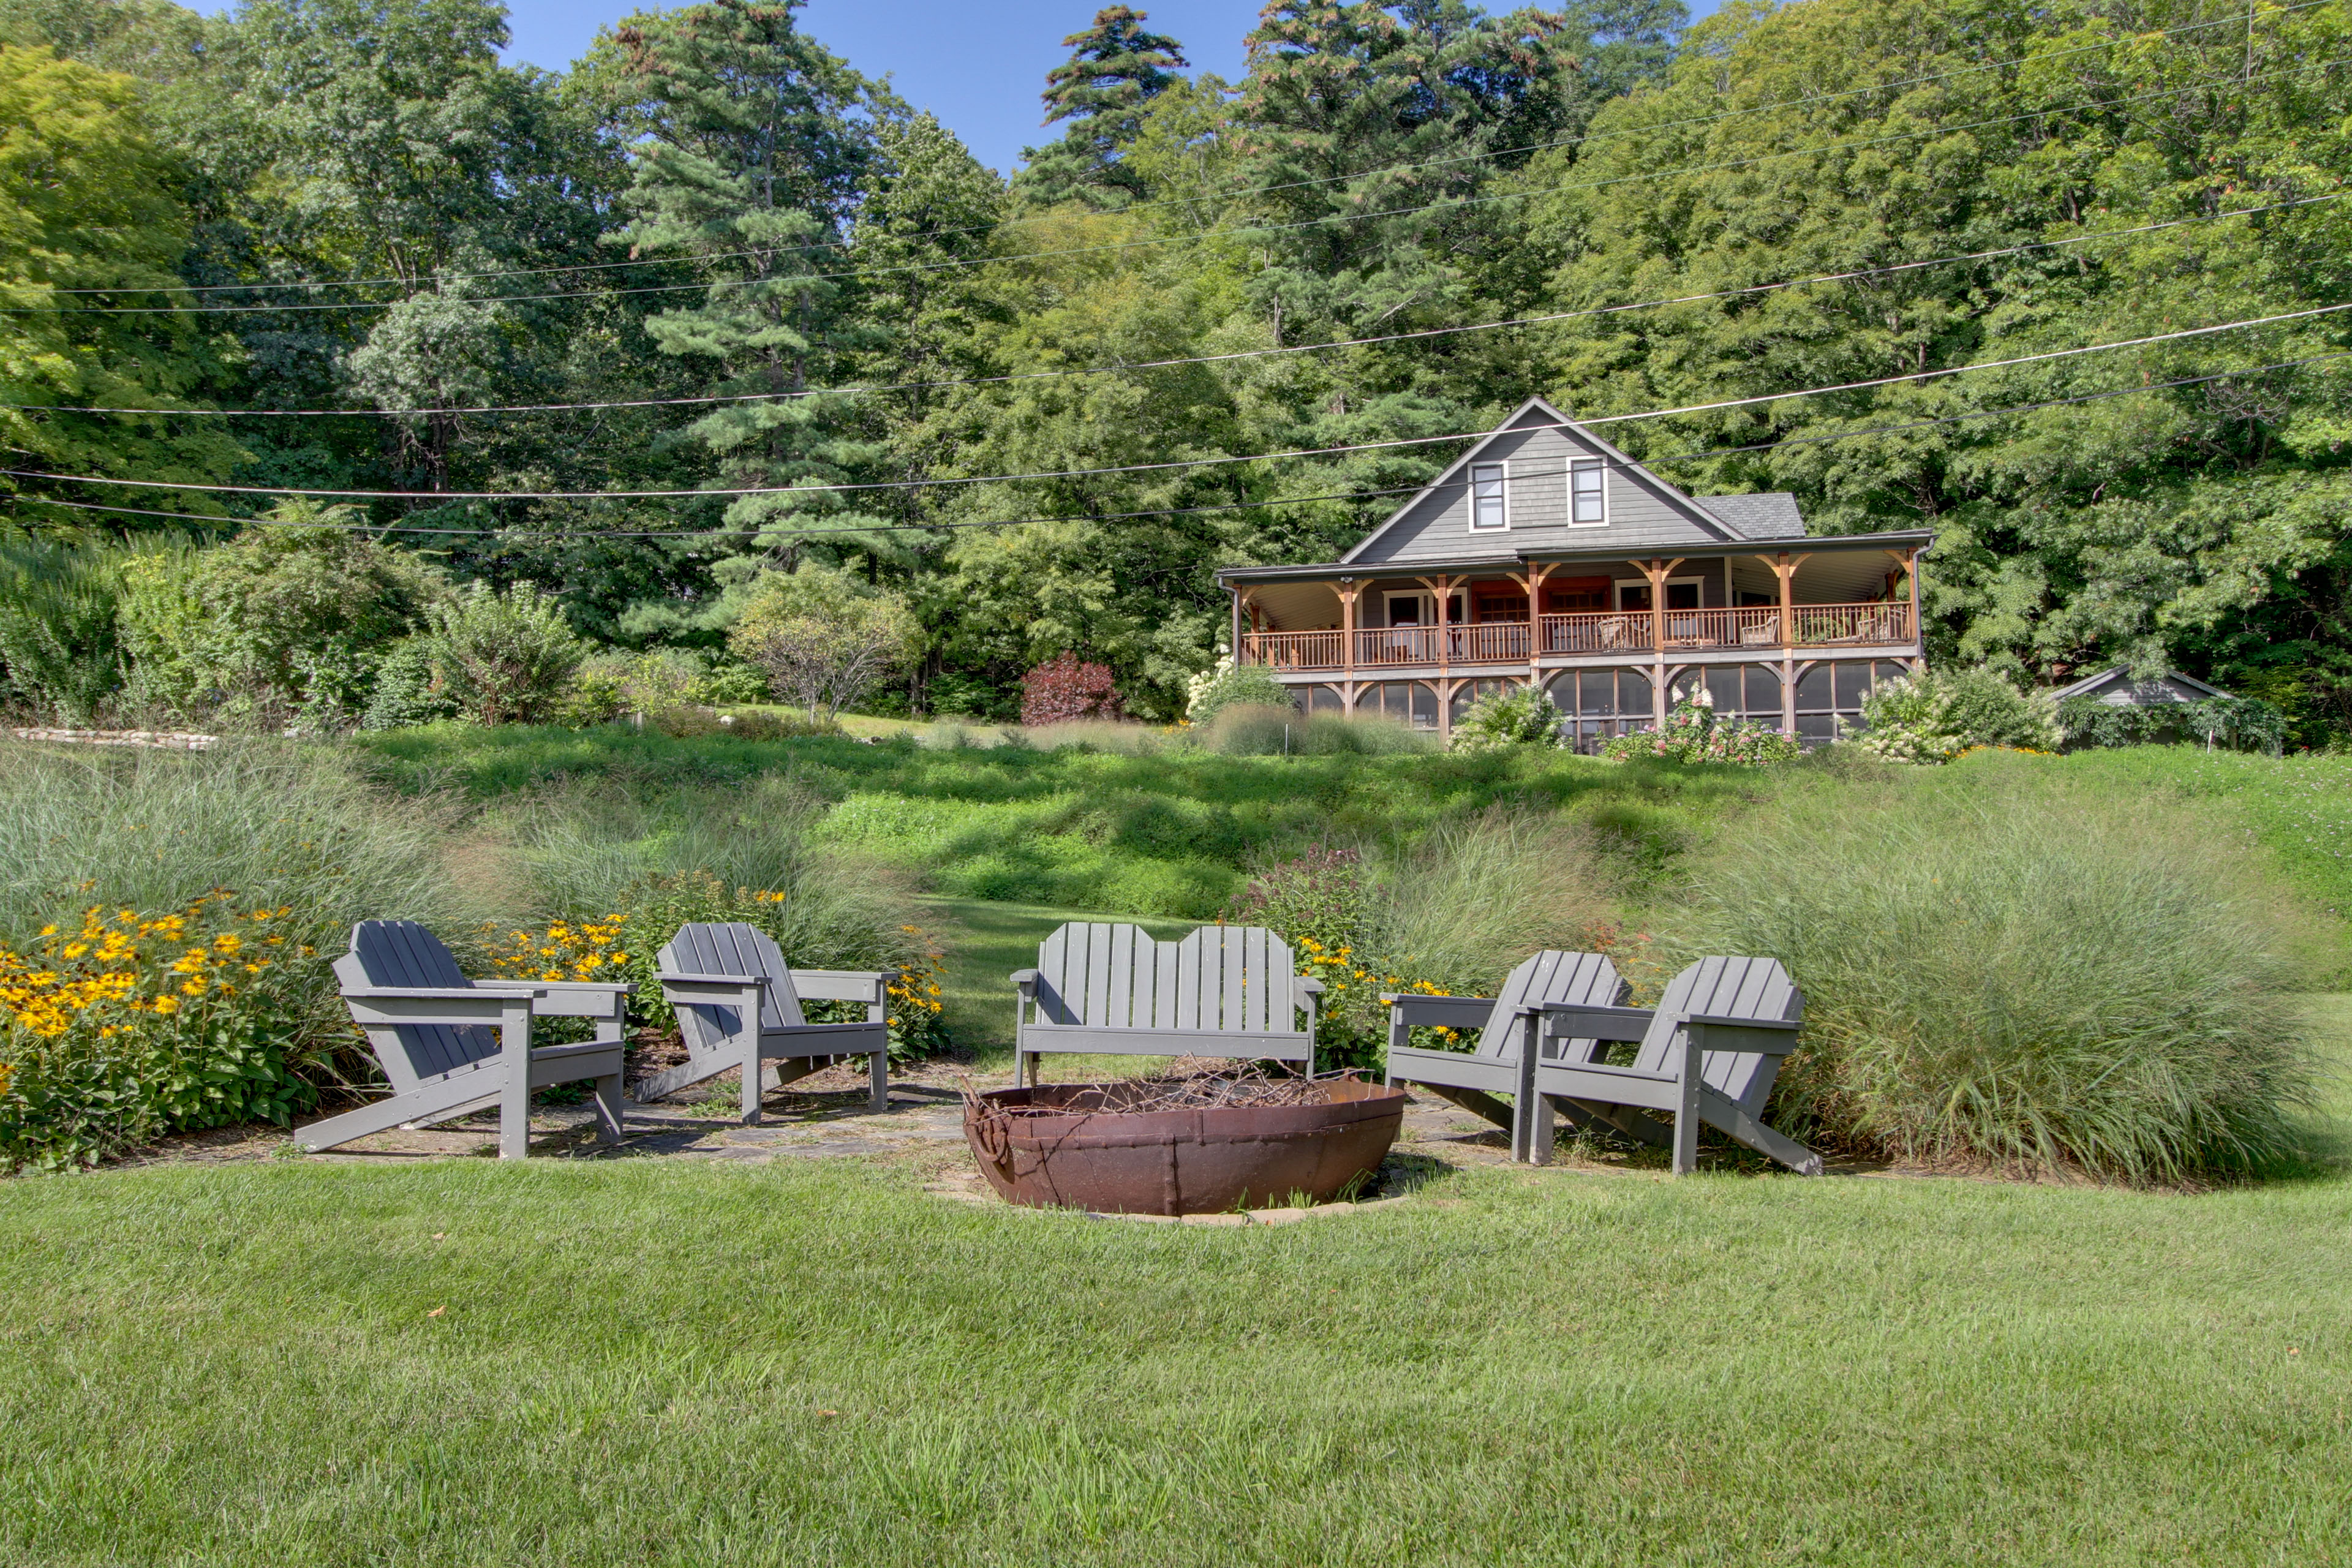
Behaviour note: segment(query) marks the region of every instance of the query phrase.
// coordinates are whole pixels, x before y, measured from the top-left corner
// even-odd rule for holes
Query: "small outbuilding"
[[[2159,705],[2201,701],[2231,695],[2218,688],[2176,670],[2143,679],[2134,679],[2126,666],[2119,665],[2056,690],[2053,697],[2060,703],[2074,698],[2090,698],[2105,706],[2152,707]]]

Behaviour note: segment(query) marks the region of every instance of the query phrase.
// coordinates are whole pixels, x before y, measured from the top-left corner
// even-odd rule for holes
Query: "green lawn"
[[[1478,1168],[1439,1178],[1405,1206],[1278,1229],[1157,1227],[954,1205],[922,1194],[911,1166],[847,1162],[740,1166],[542,1162],[383,1168],[299,1163],[134,1170],[0,1184],[0,1561],[32,1563],[2305,1563],[2351,1560],[2352,1185],[2341,1173],[2192,1197],[1961,1181],[1641,1176]],[[2352,999],[2324,1004],[2341,1051]]]

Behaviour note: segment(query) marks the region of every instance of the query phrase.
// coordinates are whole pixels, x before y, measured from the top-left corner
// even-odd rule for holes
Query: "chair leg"
[[[623,1096],[622,1076],[616,1073],[597,1079],[594,1092],[599,1142],[607,1144],[619,1143],[625,1132],[622,1117]]]
[[[887,1049],[870,1053],[869,1066],[871,1093],[870,1110],[877,1115],[888,1110],[887,1079],[888,1061]]]
[[[740,1108],[741,1122],[745,1125],[758,1124],[761,1119],[762,1064],[758,1051],[757,1037],[755,1034],[742,1062]]]
[[[502,1022],[504,1080],[500,1087],[499,1158],[502,1160],[527,1158],[529,1153],[530,1090],[529,1041],[530,1022],[527,1005],[519,1019],[510,1017]]]

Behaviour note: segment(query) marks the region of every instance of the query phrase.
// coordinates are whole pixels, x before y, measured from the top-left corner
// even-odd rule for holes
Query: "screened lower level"
[[[1802,741],[1828,741],[1858,720],[1864,701],[1876,686],[1909,673],[1901,660],[1818,660],[1797,666],[1792,693],[1784,693],[1783,666],[1774,663],[1664,667],[1667,710],[1706,690],[1720,717],[1749,720],[1779,731],[1790,725]],[[1482,697],[1524,687],[1523,678],[1473,677],[1441,679],[1294,685],[1301,708],[1310,713],[1376,714],[1423,730],[1446,731]],[[1545,676],[1544,682],[1579,750],[1591,752],[1604,739],[1653,727],[1661,706],[1654,682],[1663,667],[1641,665],[1563,670]]]

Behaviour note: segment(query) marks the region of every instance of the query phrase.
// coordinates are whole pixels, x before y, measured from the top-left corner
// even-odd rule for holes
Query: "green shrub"
[[[1928,780],[1794,792],[1721,840],[1696,870],[1697,900],[1661,937],[1660,975],[1698,953],[1765,954],[1786,963],[1806,996],[1805,1030],[1776,1091],[1780,1124],[1862,1154],[1915,1161],[1971,1163],[2034,1173],[2158,1183],[2254,1168],[2293,1151],[2292,1118],[2312,1092],[2289,962],[2295,921],[2242,854],[2214,854],[2210,816],[2150,800],[2085,797],[2020,767],[1987,764]]]
[[[543,722],[552,717],[588,654],[589,646],[572,630],[554,601],[529,584],[519,584],[502,595],[478,582],[429,611],[432,660],[441,684],[467,719],[485,725]]]
[[[446,590],[437,569],[345,527],[352,511],[290,501],[272,514],[285,521],[317,525],[254,528],[233,542],[181,557],[166,552],[128,556],[121,622],[123,647],[131,661],[128,697],[188,720],[271,731],[290,723],[315,732],[344,728],[365,709],[378,663],[387,650],[421,625]]]
[[[457,703],[443,688],[434,668],[431,645],[426,639],[410,637],[394,644],[375,668],[373,689],[359,719],[359,729],[373,731],[409,728],[450,719],[457,713]]]
[[[1228,653],[1210,670],[1192,678],[1188,684],[1185,720],[1194,726],[1205,726],[1225,709],[1232,706],[1295,707],[1292,693],[1264,665],[1237,665]]]
[[[2057,750],[2061,738],[2053,698],[2046,691],[2021,692],[2007,677],[1988,668],[1929,672],[1928,679],[1947,699],[1943,721],[1966,747],[1996,747],[2049,752]]]
[[[1560,726],[1563,717],[1546,690],[1523,687],[1478,699],[1454,725],[1450,744],[1452,751],[1469,752],[1527,745],[1557,746],[1561,742]]]
[[[2137,705],[2103,703],[2095,696],[2078,696],[2059,703],[2056,721],[2067,745],[2074,748],[2105,748],[2143,744],[2188,742],[2279,754],[2289,728],[2285,715],[2268,702],[2250,698],[2221,697],[2191,702]]]
[[[121,549],[70,545],[16,536],[0,540],[0,697],[14,706],[69,725],[91,724],[114,700],[124,680],[124,658],[119,644],[118,621],[123,587],[122,570],[128,552]],[[184,551],[149,546],[151,552],[184,555]]]

